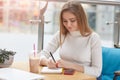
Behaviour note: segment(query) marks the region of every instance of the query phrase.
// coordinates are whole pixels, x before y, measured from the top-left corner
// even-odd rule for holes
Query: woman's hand
[[[58,65],[58,67],[66,68],[69,69],[73,69],[77,71],[84,72],[84,67],[74,63],[72,63],[61,59],[57,61]]]
[[[47,67],[50,68],[56,68],[56,64],[51,58],[49,59],[48,59],[47,63]]]
[[[72,68],[72,63],[68,62],[64,60],[61,59],[57,61],[58,65],[58,67],[67,68]]]

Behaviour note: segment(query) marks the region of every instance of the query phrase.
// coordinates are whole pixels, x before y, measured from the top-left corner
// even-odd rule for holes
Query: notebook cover
[[[42,75],[29,72],[17,69],[11,68],[0,68],[0,80],[44,80],[44,76]]]

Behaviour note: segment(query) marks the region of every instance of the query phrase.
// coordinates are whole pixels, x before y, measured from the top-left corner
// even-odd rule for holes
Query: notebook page
[[[51,69],[47,67],[43,67],[41,71],[41,73],[62,73],[63,69],[62,71],[62,68],[59,68]]]

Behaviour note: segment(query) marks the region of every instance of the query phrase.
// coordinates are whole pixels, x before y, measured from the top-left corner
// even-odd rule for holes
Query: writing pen
[[[50,53],[50,54],[54,62],[56,63],[56,62],[51,52]]]

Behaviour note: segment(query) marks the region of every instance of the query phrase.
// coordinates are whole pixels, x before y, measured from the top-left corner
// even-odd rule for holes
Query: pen
[[[51,52],[50,53],[50,54],[54,62],[56,63],[56,62]]]

